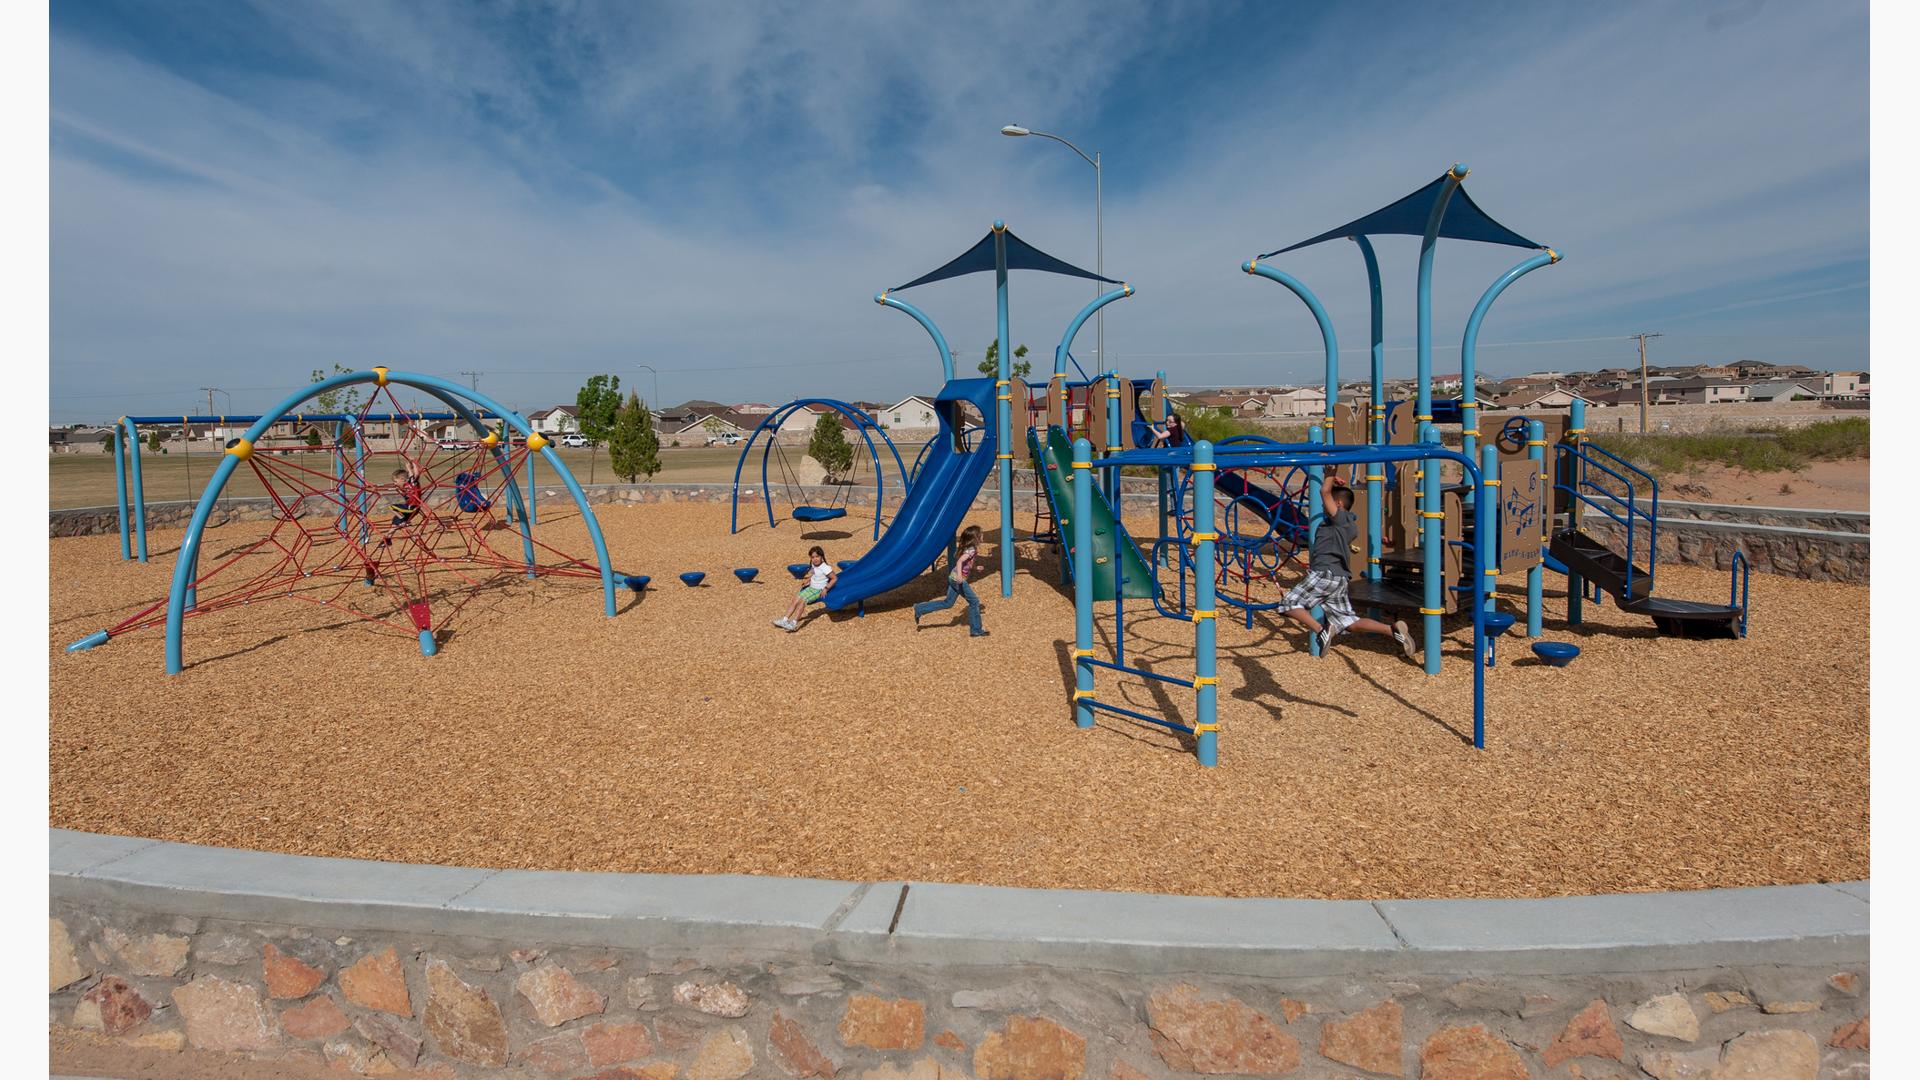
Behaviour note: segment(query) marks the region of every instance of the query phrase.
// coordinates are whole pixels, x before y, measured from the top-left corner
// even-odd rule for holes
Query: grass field
[[[111,455],[63,454],[49,456],[49,509],[114,505],[115,473]],[[190,456],[175,448],[165,456],[142,450],[141,461],[144,488],[149,502],[198,499],[223,453],[202,447]],[[653,481],[668,483],[731,483],[740,447],[662,448],[662,470]],[[604,450],[594,460],[590,450],[559,449],[560,456],[581,483],[616,481]],[[264,495],[263,487],[247,470],[238,471],[229,485],[229,493],[237,497]],[[327,457],[316,452],[307,466],[317,469],[331,468]],[[757,449],[745,475],[757,484],[759,454]],[[544,467],[538,474],[543,483],[553,478]],[[901,450],[908,466],[915,448]],[[799,453],[799,447],[783,447],[790,456]],[[863,464],[861,477],[870,474]],[[778,474],[777,458],[771,472]]]
[[[1695,434],[1629,435],[1595,435],[1592,442],[1660,476],[1693,473],[1708,465],[1719,465],[1749,473],[1800,472],[1814,462],[1870,457],[1870,420],[1855,417],[1829,420],[1794,429],[1756,428],[1741,432],[1711,432]]]

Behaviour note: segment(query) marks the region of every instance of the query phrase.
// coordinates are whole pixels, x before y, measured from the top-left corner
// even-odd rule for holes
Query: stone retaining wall
[[[1770,573],[1810,580],[1870,584],[1870,535],[1864,532],[1843,532],[1729,521],[1668,518],[1664,502],[1657,530],[1657,565],[1664,563],[1730,571],[1735,553],[1743,552],[1754,573]],[[1591,513],[1584,518],[1584,529],[1624,554],[1626,549],[1623,531],[1609,519]],[[1642,553],[1635,552],[1635,562],[1645,563]]]
[[[187,1051],[373,1076],[732,1080],[744,1077],[845,1077],[866,1080],[1168,1078],[1225,1072],[1307,1078],[1378,1076],[1457,1080],[1627,1076],[1780,1080],[1868,1076],[1870,1041],[1867,884],[1536,901],[1247,901],[916,885],[461,870],[235,852],[53,831],[49,1009],[54,1038],[119,1049],[127,1063]]]

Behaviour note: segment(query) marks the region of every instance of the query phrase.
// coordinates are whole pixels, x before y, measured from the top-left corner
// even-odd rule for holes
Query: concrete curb
[[[1196,972],[1230,975],[1485,973],[1539,974],[1707,968],[1739,964],[1847,964],[1867,960],[1870,941],[1870,884],[1866,882],[1516,900],[1353,900],[1241,899],[897,882],[865,883],[786,878],[491,870],[284,855],[51,829],[49,895],[58,900],[207,918],[633,949],[664,945],[773,949],[853,962],[951,966],[1027,964],[1145,974]]]

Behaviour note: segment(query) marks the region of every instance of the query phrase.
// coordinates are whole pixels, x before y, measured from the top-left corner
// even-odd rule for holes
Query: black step
[[[1369,607],[1418,613],[1425,605],[1423,588],[1418,582],[1403,579],[1383,578],[1382,580],[1352,579],[1349,583],[1349,600],[1356,610],[1364,610]]]
[[[1651,595],[1654,579],[1649,571],[1636,567],[1632,568],[1631,591],[1627,584],[1629,564],[1627,559],[1588,534],[1574,530],[1565,530],[1554,535],[1550,544],[1550,553],[1568,567],[1569,571],[1595,584],[1603,591],[1614,596],[1621,604],[1642,600]]]
[[[1652,618],[1658,631],[1664,635],[1697,639],[1738,637],[1741,612],[1739,606],[1664,598],[1649,597],[1619,605],[1623,611]]]

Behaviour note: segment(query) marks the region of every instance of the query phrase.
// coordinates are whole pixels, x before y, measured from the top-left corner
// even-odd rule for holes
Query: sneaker
[[[772,620],[772,625],[783,630],[788,628],[788,620],[784,617],[780,617]]]
[[[797,622],[792,620],[788,620],[784,628],[789,633],[795,632],[798,630],[799,626]]]
[[[1408,659],[1417,662],[1419,658],[1416,645],[1407,623],[1403,620],[1398,620],[1393,624],[1392,633],[1394,640],[1399,643]]]
[[[1320,657],[1324,658],[1330,654],[1334,637],[1334,632],[1331,626],[1327,626],[1315,635],[1320,645]]]
[[[971,633],[970,637],[983,637],[990,636],[990,631],[983,630],[977,633]]]

